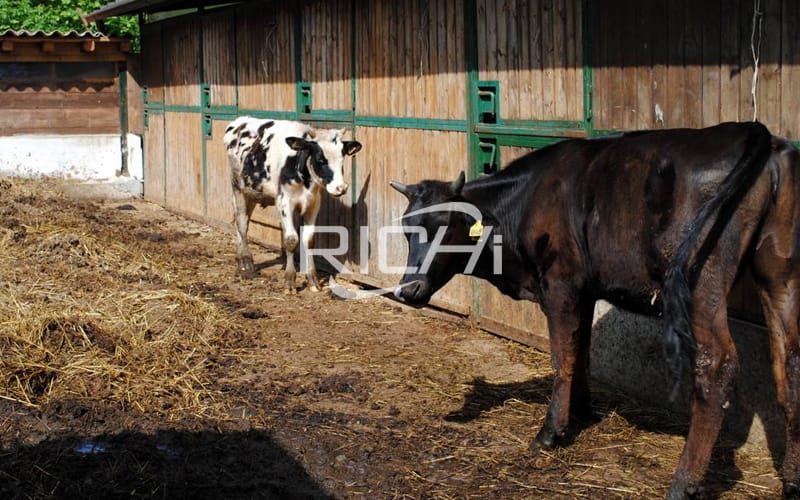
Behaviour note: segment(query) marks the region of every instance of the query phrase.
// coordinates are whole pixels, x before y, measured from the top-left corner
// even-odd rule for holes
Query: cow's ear
[[[344,155],[349,156],[354,155],[360,151],[362,147],[361,143],[354,141],[345,141],[343,144],[343,151]]]
[[[460,195],[465,183],[465,175],[464,171],[461,171],[457,179],[451,183],[450,188],[453,196],[458,196]]]
[[[301,151],[309,147],[308,141],[298,137],[287,137],[285,140],[287,145],[292,149],[296,151]]]

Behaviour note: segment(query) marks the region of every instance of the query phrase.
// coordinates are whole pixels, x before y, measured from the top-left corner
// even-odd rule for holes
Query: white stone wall
[[[122,161],[119,135],[106,134],[102,135],[20,135],[0,137],[0,175],[30,177],[41,177],[46,176],[89,181],[113,181],[118,180]],[[129,176],[123,179],[143,180],[143,158],[141,137],[134,134],[127,134]]]

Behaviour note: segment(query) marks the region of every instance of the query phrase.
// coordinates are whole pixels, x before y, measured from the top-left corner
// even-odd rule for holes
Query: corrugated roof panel
[[[57,30],[48,32],[41,30],[34,31],[28,30],[8,30],[0,32],[0,37],[34,38],[51,37],[73,38],[77,38],[81,39],[86,38],[101,38],[105,36],[101,33],[88,31],[79,32],[74,30],[66,31],[66,32]]]
[[[168,10],[172,8],[183,8],[205,6],[217,4],[231,3],[231,0],[125,0],[117,0],[107,4],[83,17],[88,22],[94,22],[117,16],[135,14],[141,12],[154,12]]]

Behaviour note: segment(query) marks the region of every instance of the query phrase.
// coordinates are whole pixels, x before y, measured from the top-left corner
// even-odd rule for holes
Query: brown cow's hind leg
[[[782,467],[782,474],[785,497],[800,498],[800,328],[797,321],[800,316],[800,265],[791,257],[779,257],[773,241],[768,241],[757,252],[753,268],[753,275],[760,294],[765,318],[769,330],[773,369],[778,400],[784,410],[786,421],[786,450]]]
[[[707,309],[701,301],[695,300],[693,329],[697,344],[694,366],[694,383],[692,399],[690,428],[682,454],[668,494],[668,499],[681,499],[699,493],[701,482],[710,461],[711,455],[723,422],[725,410],[729,407],[733,381],[738,370],[738,360],[736,350],[729,332],[727,318],[727,307],[725,301],[720,301],[715,310]],[[695,295],[703,297],[702,293]]]

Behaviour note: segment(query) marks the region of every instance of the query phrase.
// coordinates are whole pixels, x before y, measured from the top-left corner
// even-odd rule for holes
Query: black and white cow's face
[[[441,252],[435,252],[434,244],[440,231],[445,231],[439,245],[463,245],[471,243],[468,235],[470,226],[475,220],[459,210],[454,203],[458,203],[465,180],[463,172],[455,182],[427,181],[412,185],[405,185],[392,181],[391,186],[406,196],[410,201],[403,220],[408,247],[407,270],[394,292],[397,297],[414,306],[423,306],[428,303],[432,295],[442,287],[454,276],[464,270],[467,259],[464,254]]]
[[[329,194],[339,197],[346,193],[349,186],[344,180],[343,170],[345,157],[354,155],[362,148],[361,144],[356,141],[342,141],[343,130],[326,130],[322,129],[314,131],[313,137],[305,139],[297,137],[288,137],[285,142],[295,151],[304,152],[308,155],[307,164],[314,181],[324,185]]]

